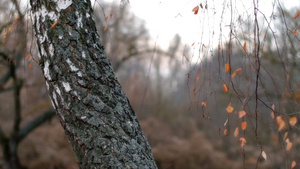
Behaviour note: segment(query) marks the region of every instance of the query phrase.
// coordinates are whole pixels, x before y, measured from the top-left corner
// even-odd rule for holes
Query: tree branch
[[[19,142],[23,140],[28,134],[36,128],[40,126],[42,124],[48,120],[50,120],[54,115],[55,117],[55,110],[51,108],[51,109],[48,110],[39,116],[35,119],[30,122],[24,127],[21,129],[20,130],[17,135],[17,141]]]

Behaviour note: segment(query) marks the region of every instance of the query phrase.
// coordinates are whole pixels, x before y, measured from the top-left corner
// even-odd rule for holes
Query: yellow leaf
[[[229,114],[233,112],[234,108],[232,106],[231,108],[231,103],[229,103],[228,108],[227,106],[226,110]]]
[[[243,129],[244,131],[247,127],[247,122],[245,121],[244,120],[241,124],[242,131]]]
[[[291,127],[295,127],[294,126],[297,122],[297,117],[293,117],[289,118],[289,123]]]
[[[239,144],[240,142],[242,149],[244,147],[246,143],[247,143],[245,138],[244,137],[240,137],[242,138],[239,138]]]
[[[225,72],[228,72],[230,69],[230,65],[229,64],[225,64]]]
[[[245,116],[247,114],[246,111],[242,110],[240,111],[239,112],[239,118],[241,118]]]
[[[276,119],[277,124],[278,128],[278,131],[281,131],[286,128],[286,123],[282,118],[281,116],[277,116]]]
[[[287,144],[286,146],[286,150],[288,153],[291,149],[293,144],[294,143],[290,142],[289,138],[288,138],[285,140]]]
[[[266,160],[267,160],[267,156],[265,152],[266,151],[262,151],[262,157]]]
[[[227,85],[225,84],[222,85],[222,86],[225,93],[229,92],[228,91]]]
[[[294,169],[296,166],[296,161],[292,161],[291,165],[291,169]]]
[[[234,136],[237,137],[239,133],[239,128],[237,126],[234,132]]]

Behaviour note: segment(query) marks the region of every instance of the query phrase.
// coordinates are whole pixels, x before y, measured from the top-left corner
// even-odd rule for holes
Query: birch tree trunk
[[[148,143],[147,139],[141,129],[135,114],[127,98],[115,76],[104,49],[100,42],[100,38],[97,32],[93,18],[91,4],[89,0],[30,0],[33,16],[35,36],[37,40],[39,55],[39,63],[44,75],[51,100],[67,136],[77,157],[80,167],[86,169],[93,168],[157,168]]]

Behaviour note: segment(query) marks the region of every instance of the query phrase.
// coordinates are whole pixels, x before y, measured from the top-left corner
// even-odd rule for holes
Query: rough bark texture
[[[104,49],[100,44],[100,39],[96,29],[92,14],[91,4],[89,0],[31,0],[34,24],[35,35],[37,39],[39,53],[40,53],[39,63],[42,68],[51,100],[67,136],[78,159],[80,168],[157,168],[152,155],[151,149],[145,136],[141,129],[134,112],[127,98],[115,76]]]

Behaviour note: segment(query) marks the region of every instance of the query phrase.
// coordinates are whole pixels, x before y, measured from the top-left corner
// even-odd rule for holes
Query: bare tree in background
[[[6,110],[4,106],[0,108],[1,114],[0,141],[2,152],[2,162],[1,166],[5,169],[18,169],[23,168],[20,163],[18,156],[18,147],[21,141],[36,128],[55,115],[55,111],[51,108],[24,125],[20,125],[24,119],[22,107],[21,95],[21,91],[26,84],[26,79],[18,73],[22,70],[22,60],[27,56],[26,49],[27,41],[26,34],[26,30],[24,14],[17,1],[8,2],[3,0],[1,7],[5,7],[4,2],[7,6],[11,6],[11,9],[2,9],[3,13],[2,14],[3,17],[9,17],[8,15],[12,13],[14,19],[6,20],[2,20],[0,31],[3,36],[0,42],[0,94],[9,97],[13,97],[12,105]],[[11,129],[8,129],[8,121],[10,121],[12,125]],[[10,101],[5,100],[5,104],[10,104]],[[13,120],[5,120],[13,116]]]

